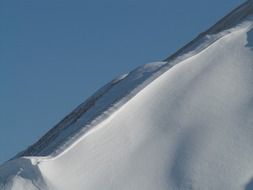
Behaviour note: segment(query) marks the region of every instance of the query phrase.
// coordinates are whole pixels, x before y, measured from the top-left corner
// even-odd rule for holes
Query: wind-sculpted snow
[[[176,52],[166,59],[165,60],[165,61],[169,62],[176,58],[181,57],[189,57],[188,53],[194,50],[194,53],[199,52],[209,45],[217,40],[224,35],[224,31],[231,28],[239,23],[249,16],[249,15],[253,13],[253,4],[252,0],[248,0],[240,6],[238,7],[230,13],[223,18],[213,26],[211,27],[206,31],[202,33],[189,43],[187,44]],[[214,38],[210,39],[210,34]],[[220,33],[220,35],[216,34]]]
[[[217,24],[217,28],[212,28],[213,34],[209,33],[202,37],[198,38],[168,62],[159,62],[143,66],[108,84],[68,116],[37,143],[21,154],[30,157],[19,157],[8,162],[0,167],[0,189],[9,190],[28,190],[32,189],[55,190],[120,190],[236,190],[253,190],[253,184],[253,51],[253,34],[252,1],[249,1]],[[246,14],[241,10],[248,10]]]
[[[86,101],[78,107],[45,135],[36,143],[23,152],[17,156],[38,156],[57,155],[63,151],[77,139],[87,133],[92,127],[97,125],[101,121],[102,121],[106,118],[123,103],[124,103],[133,96],[150,81],[154,80],[155,77],[170,65],[165,65],[165,62],[158,62],[156,63],[148,64],[135,70],[112,81],[106,85],[97,92]]]
[[[13,189],[22,190],[36,190],[47,189],[47,185],[46,185],[39,169],[37,165],[36,159],[26,158],[20,158],[15,160],[7,162],[6,164],[1,166],[0,169],[0,189],[3,190]]]

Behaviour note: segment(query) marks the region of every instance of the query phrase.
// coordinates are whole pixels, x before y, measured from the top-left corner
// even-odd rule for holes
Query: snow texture
[[[36,143],[0,167],[0,190],[6,190],[102,190],[198,190],[253,190],[253,58],[253,8],[252,1],[247,1],[211,28],[164,61],[145,65],[112,81],[76,109]]]

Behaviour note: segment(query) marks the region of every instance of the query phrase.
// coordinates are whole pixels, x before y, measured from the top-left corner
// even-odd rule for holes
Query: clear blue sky
[[[187,0],[183,1],[173,0],[41,0],[0,0],[0,100],[1,104],[0,111],[0,163],[12,156],[34,142],[74,108],[100,87],[116,76],[129,71],[145,63],[164,59],[199,33],[206,29],[231,10],[243,2],[243,0]]]

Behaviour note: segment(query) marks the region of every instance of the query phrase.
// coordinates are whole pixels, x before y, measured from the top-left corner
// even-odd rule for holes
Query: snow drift
[[[247,1],[211,28],[164,61],[145,65],[125,75],[114,80],[105,86],[77,108],[44,136],[36,143],[0,167],[0,190],[100,190],[195,190],[211,189],[224,190],[253,190],[253,35],[253,1]]]

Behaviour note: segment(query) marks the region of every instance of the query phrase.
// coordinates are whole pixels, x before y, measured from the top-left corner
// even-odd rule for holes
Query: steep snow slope
[[[223,20],[188,45],[166,61],[146,65],[110,83],[79,107],[33,146],[15,158],[0,167],[0,189],[15,190],[33,190],[37,189],[54,190],[99,190],[103,189],[110,190],[193,190],[213,189],[234,190],[253,190],[253,67],[253,32],[252,1],[248,1]]]

